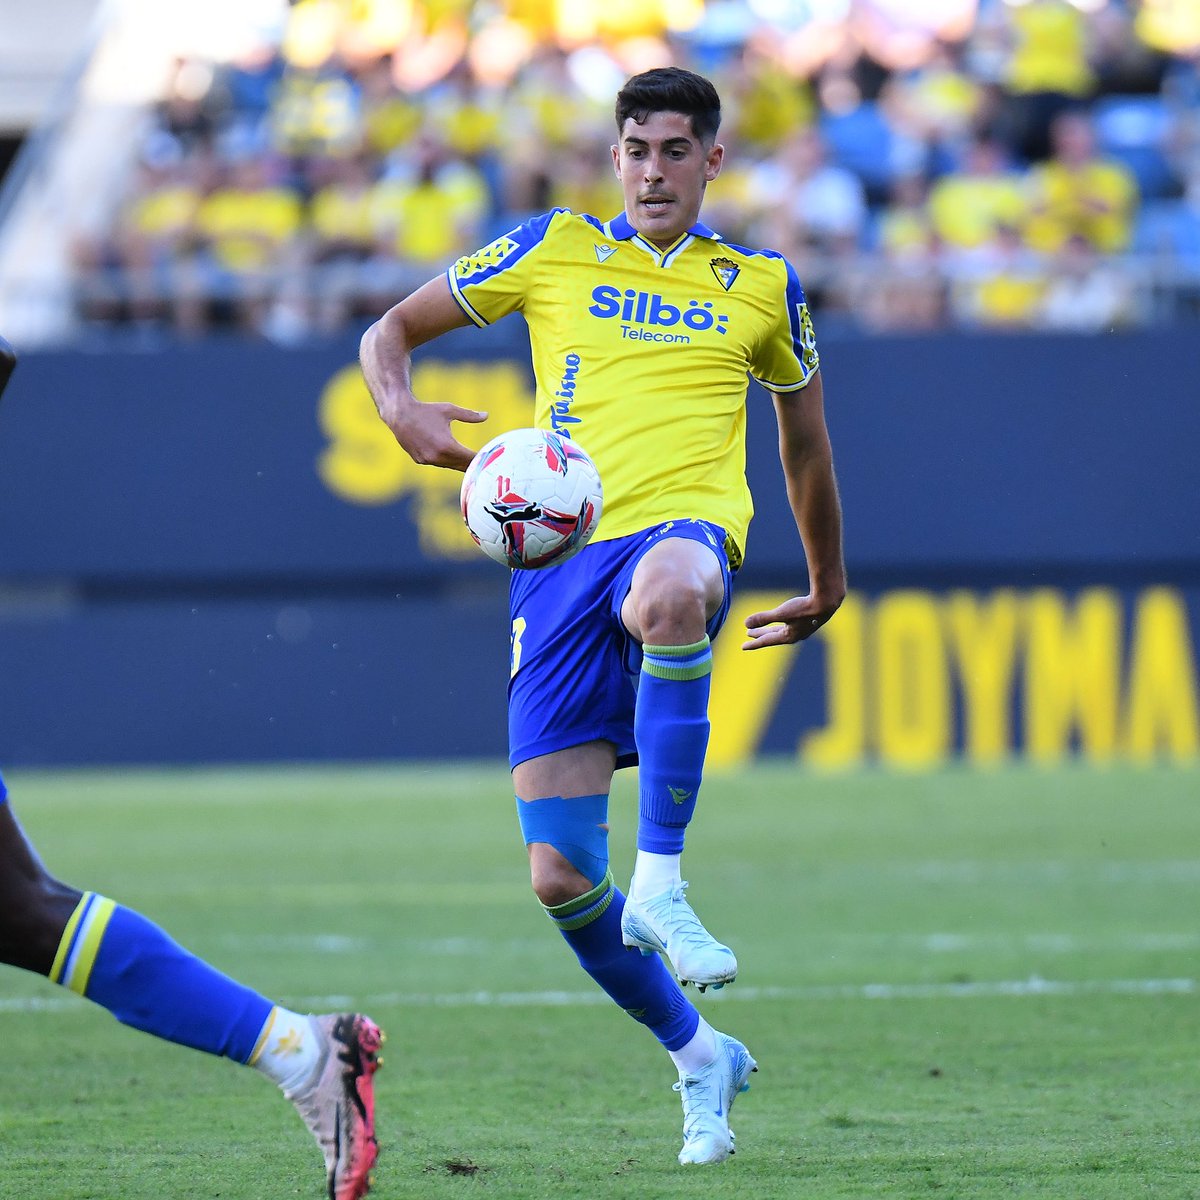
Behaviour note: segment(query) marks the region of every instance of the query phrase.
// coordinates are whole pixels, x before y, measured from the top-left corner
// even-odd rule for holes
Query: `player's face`
[[[650,114],[642,125],[628,118],[621,133],[620,144],[612,147],[614,167],[622,185],[626,215],[639,233],[662,249],[671,246],[698,218],[706,186],[719,174],[723,158],[723,147],[717,143],[706,149],[693,132],[691,117],[680,113],[658,112]]]

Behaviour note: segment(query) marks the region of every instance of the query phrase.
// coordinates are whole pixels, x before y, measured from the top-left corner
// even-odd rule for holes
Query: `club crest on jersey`
[[[596,244],[594,247],[596,256],[599,263],[603,264],[616,252],[617,246]]]
[[[717,279],[721,284],[725,291],[729,291],[740,272],[741,268],[737,263],[730,259],[721,257],[711,260],[710,266]]]

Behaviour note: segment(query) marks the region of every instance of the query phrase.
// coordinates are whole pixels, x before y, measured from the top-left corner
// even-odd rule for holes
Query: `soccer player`
[[[145,917],[100,895],[76,890],[49,875],[19,826],[0,777],[0,962],[38,973],[109,1010],[120,1022],[167,1040],[252,1065],[276,1083],[296,1107],[324,1154],[330,1200],[357,1200],[369,1190],[369,1172],[377,1156],[374,1122],[373,1076],[379,1064],[380,1030],[362,1014],[301,1015],[275,1004],[190,954]]]
[[[803,290],[792,267],[779,254],[728,245],[698,219],[705,188],[721,171],[720,100],[709,80],[668,67],[637,75],[617,94],[614,163],[625,211],[608,221],[557,209],[522,224],[399,302],[363,335],[360,361],[380,415],[415,462],[463,470],[473,454],[453,436],[452,421],[485,421],[486,412],[418,401],[410,385],[410,351],[453,328],[522,312],[529,326],[536,383],[535,423],[577,440],[594,458],[604,483],[604,515],[593,541],[570,561],[543,571],[514,571],[511,582],[512,670],[509,692],[510,762],[535,893],[589,974],[630,1016],[648,1026],[675,1061],[685,1113],[681,1163],[718,1163],[734,1151],[728,1108],[757,1066],[743,1044],[705,1023],[662,963],[665,954],[679,979],[702,988],[730,983],[738,972],[734,953],[707,933],[685,898],[680,866],[685,831],[695,809],[709,734],[710,645],[729,609],[732,574],[740,565],[752,508],[745,476],[745,411],[749,373],[773,394],[787,491],[808,563],[809,592],[747,619],[746,650],[801,641],[831,617],[845,595],[840,508],[824,414],[818,356]],[[615,887],[608,860],[607,805],[613,769],[638,762],[640,770],[637,852],[628,899]]]

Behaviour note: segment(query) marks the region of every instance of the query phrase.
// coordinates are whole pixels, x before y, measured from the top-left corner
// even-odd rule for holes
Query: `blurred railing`
[[[930,261],[897,262],[874,253],[834,257],[814,256],[796,265],[818,324],[860,331],[930,332],[987,328],[1092,332],[1185,325],[1200,322],[1200,269],[1162,255],[1138,254],[1101,258],[1070,276],[1037,264],[966,271]],[[235,330],[285,345],[317,334],[336,335],[359,327],[439,272],[437,266],[375,262],[323,264],[246,273],[215,287],[201,285],[196,271],[187,263],[156,271],[77,270],[64,285],[38,274],[11,275],[3,282],[7,303],[33,310],[58,304],[64,319],[38,344],[67,346],[76,338],[121,340],[128,332],[194,335]],[[1020,311],[991,311],[986,303],[988,287],[1023,278],[1036,298]],[[235,309],[243,301],[257,305],[262,313],[253,327],[239,321]],[[323,313],[333,296],[346,317],[332,323]],[[194,315],[197,306],[207,313],[199,329]],[[185,303],[193,315],[177,320]],[[380,277],[388,283],[381,301]]]

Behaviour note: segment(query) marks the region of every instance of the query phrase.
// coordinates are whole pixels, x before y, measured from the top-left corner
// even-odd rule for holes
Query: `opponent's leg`
[[[331,1195],[338,1200],[356,1200],[367,1193],[369,1170],[377,1154],[374,1134],[372,1084],[380,1035],[373,1022],[357,1013],[312,1017],[280,1007],[186,951],[151,921],[103,896],[66,886],[48,873],[18,825],[0,779],[0,961],[41,974],[109,1010],[122,1023],[164,1039],[258,1067],[292,1099],[316,1137],[326,1159]]]
[[[736,978],[737,961],[730,949],[709,936],[686,901],[680,866],[686,831],[696,809],[710,729],[708,717],[712,656],[706,625],[726,599],[726,577],[712,548],[690,538],[670,537],[657,542],[638,563],[620,613],[627,629],[643,646],[634,727],[639,759],[639,817],[637,853],[625,919],[625,942],[649,952],[665,951],[681,981],[720,987]]]

